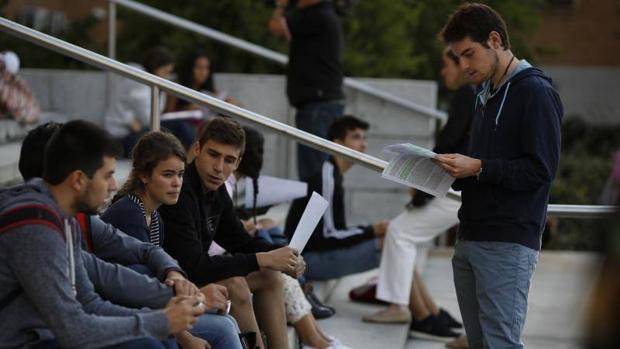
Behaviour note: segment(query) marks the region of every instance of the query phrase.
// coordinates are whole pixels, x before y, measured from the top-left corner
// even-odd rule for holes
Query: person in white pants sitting
[[[374,314],[364,316],[363,321],[386,323],[404,323],[412,321],[412,332],[446,338],[457,336],[451,328],[460,328],[460,324],[444,310],[437,307],[427,292],[419,276],[414,270],[417,251],[417,244],[430,241],[459,222],[457,213],[461,203],[449,198],[435,198],[423,192],[412,190],[413,199],[405,211],[389,222],[380,264],[377,291],[377,298],[389,303],[388,307]],[[446,49],[443,55],[443,67],[441,73],[447,88],[455,91],[449,107],[449,119],[439,136],[434,151],[438,153],[466,153],[475,97],[474,88],[469,84],[465,75],[458,66],[458,58]]]

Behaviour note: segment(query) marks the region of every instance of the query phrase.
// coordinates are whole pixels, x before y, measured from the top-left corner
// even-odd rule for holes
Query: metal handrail
[[[547,215],[562,218],[580,218],[584,219],[599,218],[605,218],[620,213],[618,206],[598,205],[570,205],[550,204],[548,207]]]
[[[156,76],[117,61],[16,23],[0,16],[0,31],[7,33],[86,63],[121,75],[148,85],[152,87],[152,98],[157,101],[159,89],[196,103],[207,106],[223,114],[241,118],[264,127],[316,149],[335,155],[342,156],[356,163],[364,166],[372,170],[381,172],[387,164],[385,161],[329,141],[272,119],[233,105],[165,79]],[[562,217],[585,218],[599,218],[608,216],[614,213],[618,208],[614,206],[553,205],[549,205],[549,214]],[[458,193],[450,193],[449,196],[458,200]],[[156,117],[151,122],[156,123]],[[157,111],[153,114],[158,115]]]
[[[55,51],[83,62],[121,75],[153,87],[152,98],[156,101],[158,94],[157,89],[167,92],[196,103],[207,106],[215,111],[229,116],[238,117],[267,128],[280,134],[294,139],[298,142],[328,153],[345,157],[350,160],[376,171],[382,171],[387,163],[382,160],[329,141],[275,120],[225,102],[197,91],[130,66],[43,33],[37,31],[4,18],[0,16],[0,30],[28,41]]]
[[[280,64],[285,66],[288,62],[288,57],[283,54],[235,37],[208,27],[201,25],[132,0],[109,0],[109,40],[108,45],[109,53],[109,57],[115,58],[116,46],[116,33],[114,29],[116,26],[116,11],[115,4],[121,5],[127,8],[163,22],[173,25],[212,39],[225,44],[245,51]],[[344,85],[348,87],[408,109],[440,120],[444,123],[447,119],[446,113],[435,109],[423,106],[373,87],[356,79],[348,78],[344,78]]]

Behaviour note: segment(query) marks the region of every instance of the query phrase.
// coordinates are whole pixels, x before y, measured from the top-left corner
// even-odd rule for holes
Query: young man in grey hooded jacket
[[[96,294],[85,270],[80,251],[80,236],[74,216],[78,212],[95,214],[116,186],[113,176],[117,152],[109,135],[96,126],[82,121],[72,121],[63,126],[53,138],[47,150],[44,181],[34,180],[26,184],[0,192],[0,255],[4,256],[0,263],[0,322],[3,328],[0,332],[0,348],[25,347],[50,347],[57,345],[68,348],[161,348],[160,339],[190,329],[204,311],[204,306],[195,297],[174,297],[163,310],[131,309],[105,302]],[[34,209],[37,213],[29,220],[15,220],[16,213]]]

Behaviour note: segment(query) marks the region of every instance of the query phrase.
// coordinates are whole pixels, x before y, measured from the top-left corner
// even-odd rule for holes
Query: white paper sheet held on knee
[[[445,197],[455,179],[442,168],[431,160],[438,154],[424,148],[407,143],[405,144],[398,144],[385,147],[382,151],[393,156],[382,173],[382,177],[395,182],[416,188],[438,197]]]
[[[305,247],[310,237],[329,205],[327,201],[322,196],[315,192],[313,192],[309,201],[299,221],[289,244],[289,246],[295,249],[301,253]]]

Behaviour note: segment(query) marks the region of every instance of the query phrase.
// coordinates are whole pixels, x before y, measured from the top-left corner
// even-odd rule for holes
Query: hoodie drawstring
[[[495,130],[497,130],[498,123],[499,121],[500,115],[502,111],[507,94],[511,84],[511,82],[508,82],[502,100],[497,114],[495,120]]]
[[[78,295],[77,294],[76,283],[75,262],[73,240],[72,227],[68,219],[64,218],[65,233],[65,237],[67,245],[67,252],[69,261],[68,276],[70,280],[72,289],[74,296]]]

